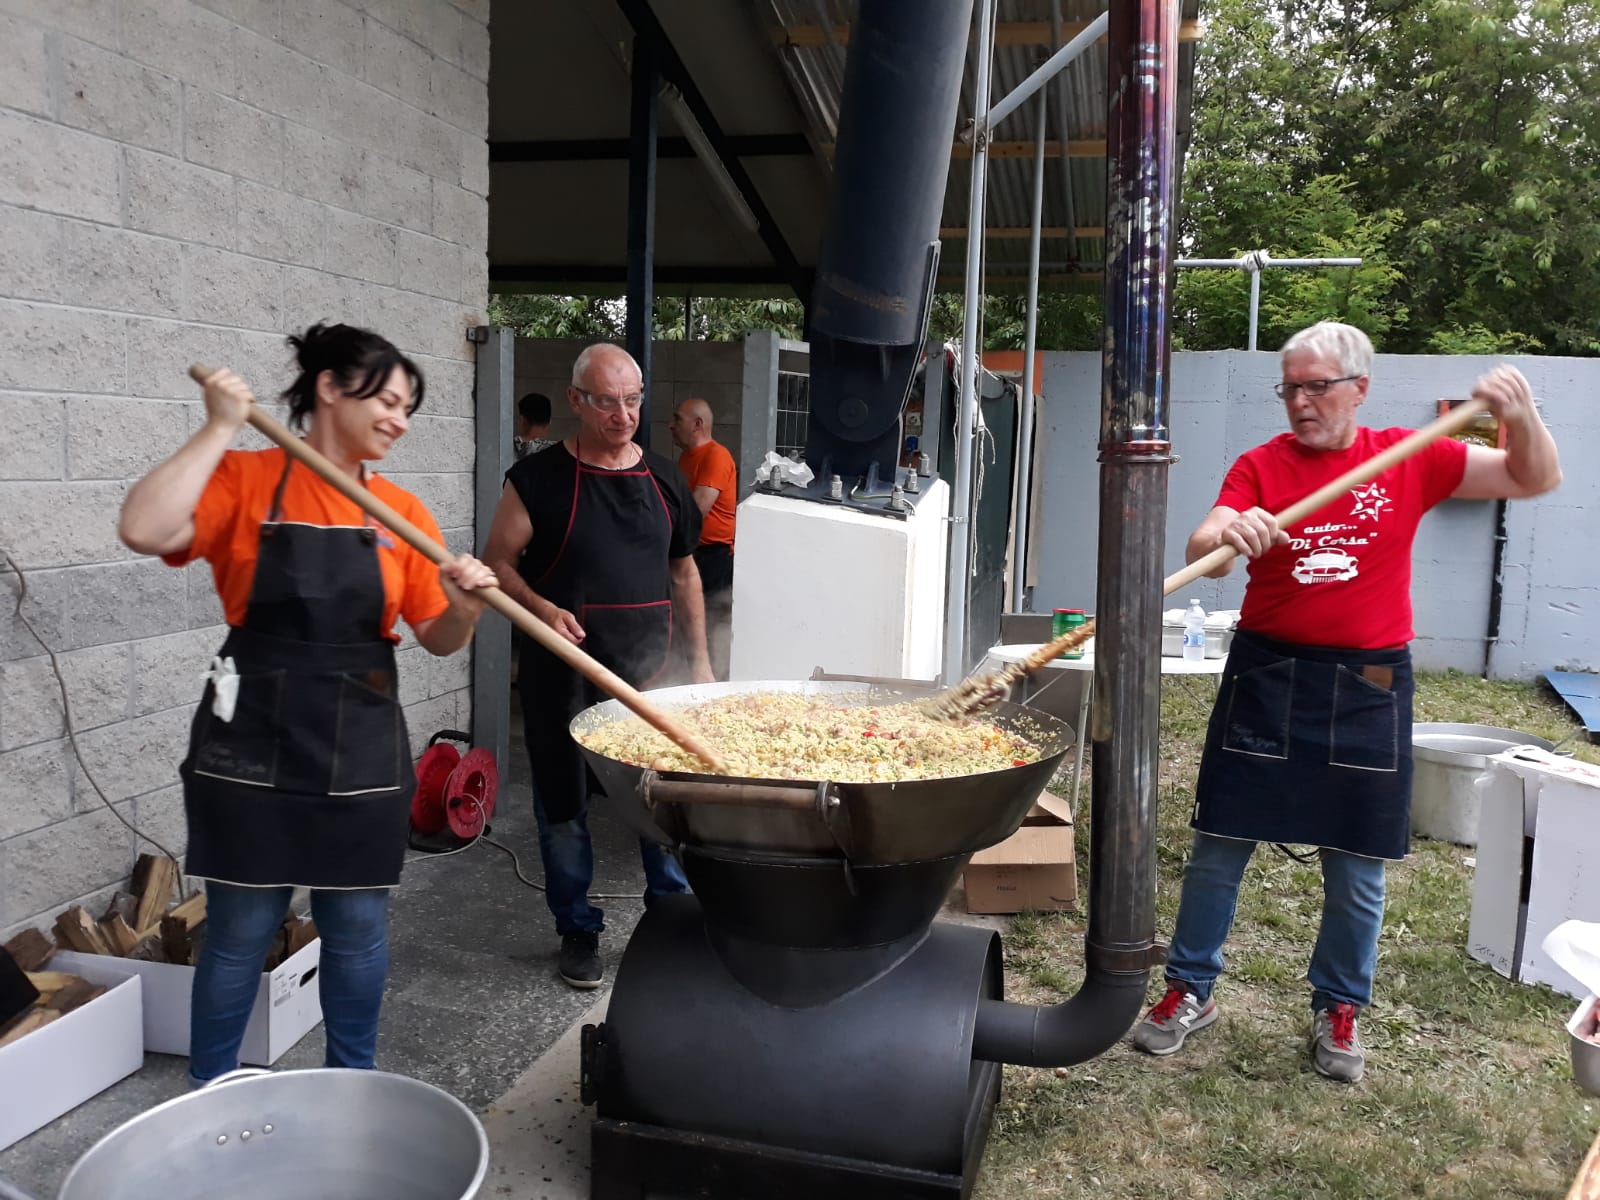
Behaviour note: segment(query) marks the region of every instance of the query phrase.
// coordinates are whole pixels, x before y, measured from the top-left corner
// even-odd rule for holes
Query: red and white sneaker
[[[1134,1028],[1132,1040],[1136,1047],[1150,1054],[1161,1056],[1170,1055],[1180,1049],[1188,1035],[1208,1026],[1217,1020],[1219,1014],[1213,997],[1201,1002],[1187,984],[1180,981],[1168,980],[1168,989],[1165,995]]]

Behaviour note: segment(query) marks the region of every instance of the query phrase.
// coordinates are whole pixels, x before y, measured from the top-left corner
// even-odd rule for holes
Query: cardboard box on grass
[[[240,1051],[240,1063],[269,1067],[322,1020],[317,976],[320,958],[320,937],[269,972],[263,973]],[[100,961],[115,961],[144,979],[144,1046],[147,1051],[187,1056],[189,1052],[191,997],[195,969],[190,966],[107,958],[61,950],[51,959],[50,968],[80,974],[79,965]]]
[[[92,955],[82,968],[61,966],[53,959],[48,970],[66,970],[108,990],[93,1000],[0,1049],[0,1151],[22,1139],[136,1071],[143,1065],[142,980],[126,967],[128,960]]]
[[[1482,793],[1468,941],[1469,955],[1517,983],[1545,983],[1574,998],[1583,998],[1589,991],[1554,961],[1542,946],[1547,935],[1567,919],[1600,920],[1600,768],[1532,747],[1496,754],[1478,784]]]
[[[1007,840],[973,855],[963,874],[968,912],[975,914],[1012,914],[1026,911],[1076,909],[1077,894],[1071,805],[1055,796],[1044,792],[1030,810],[1020,828]]]

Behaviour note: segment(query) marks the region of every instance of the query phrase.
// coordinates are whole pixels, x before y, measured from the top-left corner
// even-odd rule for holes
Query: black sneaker
[[[604,970],[598,948],[599,934],[595,932],[578,931],[563,935],[558,962],[558,971],[562,979],[573,988],[587,990],[598,988],[602,982]]]

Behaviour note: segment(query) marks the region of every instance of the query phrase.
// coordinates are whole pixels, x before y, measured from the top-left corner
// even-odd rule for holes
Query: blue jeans
[[[587,899],[594,872],[592,841],[587,825],[588,801],[583,801],[575,818],[561,822],[549,822],[535,786],[533,798],[545,879],[547,902],[560,935],[576,932],[600,932],[604,927],[604,912]],[[659,844],[640,838],[640,852],[646,878],[645,902],[647,906],[657,897],[688,891],[688,884],[677,861]]]
[[[1321,1011],[1341,1002],[1363,1007],[1370,1005],[1385,901],[1385,861],[1323,848],[1320,854],[1323,871],[1324,898],[1322,918],[1307,977],[1313,989],[1312,1008]],[[1184,872],[1179,912],[1169,950],[1166,978],[1187,983],[1202,1001],[1209,998],[1224,964],[1221,949],[1234,919],[1241,877],[1258,843],[1196,833],[1191,855]]]
[[[205,936],[192,987],[190,1082],[203,1083],[238,1067],[238,1051],[256,998],[267,953],[290,907],[291,887],[245,887],[208,880]],[[311,910],[322,943],[317,979],[325,1027],[327,1066],[368,1069],[373,1067],[380,1010],[388,962],[386,928],[390,888],[311,891]]]

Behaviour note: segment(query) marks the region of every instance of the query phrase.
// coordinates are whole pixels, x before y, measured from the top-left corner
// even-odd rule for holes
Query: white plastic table
[[[1088,677],[1082,692],[1075,741],[1071,809],[1076,819],[1088,715],[1093,692],[1095,663],[1094,642],[1092,637],[1084,646],[1083,657],[1075,659],[1053,659],[1040,670],[1062,670],[1088,672]],[[1202,675],[1221,676],[1228,660],[1226,655],[1193,662],[1180,657],[1160,656],[1160,671],[1161,675]],[[1040,647],[1039,643],[1025,644],[1003,644],[992,647],[987,653],[988,659],[1000,663],[1020,662]]]

